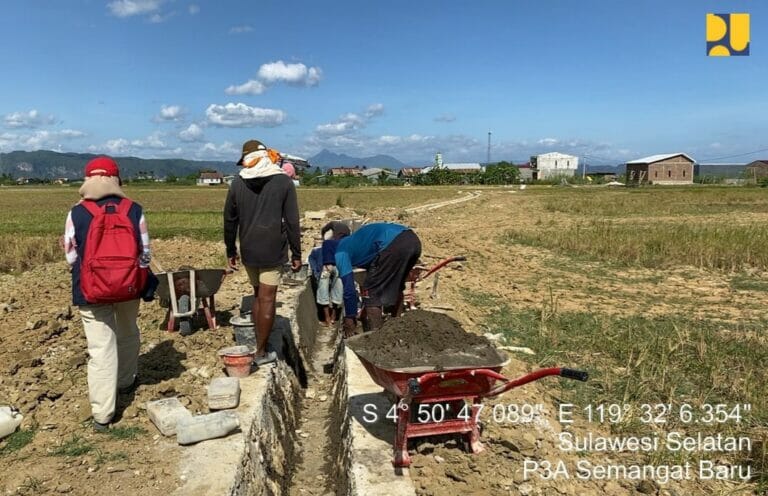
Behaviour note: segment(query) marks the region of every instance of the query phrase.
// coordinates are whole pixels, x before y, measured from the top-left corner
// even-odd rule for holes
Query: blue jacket
[[[340,240],[335,255],[336,265],[343,284],[344,292],[345,317],[356,317],[358,296],[355,287],[353,272],[354,268],[367,268],[380,252],[386,248],[398,235],[409,228],[402,225],[391,223],[371,223],[363,226],[352,234]]]
[[[311,270],[315,278],[318,279],[320,278],[323,266],[322,259],[322,247],[316,247],[311,250],[308,258],[308,262]]]
[[[338,246],[339,240],[335,239],[327,239],[322,244],[322,259],[323,265],[335,265],[335,255]]]

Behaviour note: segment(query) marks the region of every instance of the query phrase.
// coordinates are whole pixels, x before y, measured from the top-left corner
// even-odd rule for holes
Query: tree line
[[[401,186],[407,182],[416,185],[457,185],[466,184],[491,185],[518,184],[520,175],[518,168],[509,162],[504,161],[487,166],[483,172],[463,173],[445,168],[434,167],[429,172],[408,178],[391,179],[387,172],[382,172],[373,182],[370,178],[349,175],[331,176],[326,174],[318,167],[304,172],[301,176],[301,183],[308,186],[321,185],[339,187],[351,187],[374,184],[382,186]]]

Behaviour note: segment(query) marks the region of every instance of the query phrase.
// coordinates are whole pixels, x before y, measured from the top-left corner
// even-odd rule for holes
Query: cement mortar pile
[[[400,369],[412,367],[428,367],[436,370],[455,368],[476,368],[501,365],[506,359],[486,338],[466,332],[456,320],[444,314],[419,310],[414,310],[385,322],[381,329],[348,339],[347,344],[355,353],[378,367],[388,369]]]

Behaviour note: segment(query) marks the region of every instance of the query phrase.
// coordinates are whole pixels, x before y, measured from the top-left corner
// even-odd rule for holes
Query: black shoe
[[[118,388],[118,392],[121,394],[126,395],[130,394],[135,391],[139,383],[139,381],[138,376],[135,376],[133,382],[129,385],[124,387]]]
[[[110,426],[109,422],[107,423],[101,423],[94,420],[93,421],[93,427],[94,431],[100,433],[104,433],[108,431]]]

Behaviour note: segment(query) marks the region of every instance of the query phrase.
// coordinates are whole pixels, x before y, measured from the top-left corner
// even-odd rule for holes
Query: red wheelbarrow
[[[427,436],[450,434],[463,434],[472,453],[482,452],[478,422],[483,398],[496,396],[512,389],[548,376],[559,376],[585,382],[588,378],[587,372],[557,367],[540,369],[513,380],[508,379],[499,373],[508,360],[499,354],[499,360],[482,367],[458,367],[435,371],[433,367],[417,367],[397,369],[389,369],[378,366],[357,355],[375,383],[397,397],[397,414],[393,466],[406,468],[411,462],[407,449],[408,439]],[[355,336],[345,341],[354,352]],[[446,411],[452,414],[443,416]],[[425,412],[426,416],[418,415]]]

